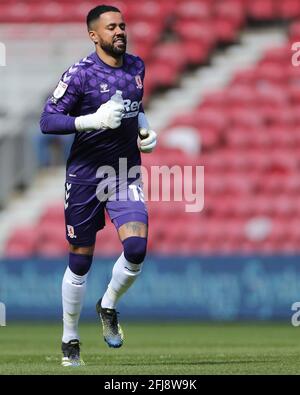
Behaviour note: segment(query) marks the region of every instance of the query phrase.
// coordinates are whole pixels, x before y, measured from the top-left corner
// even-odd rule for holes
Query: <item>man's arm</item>
[[[48,99],[40,120],[40,126],[42,133],[47,134],[65,135],[77,132],[81,132],[93,130],[106,129],[114,129],[120,126],[124,109],[124,104],[117,103],[111,100],[101,105],[97,111],[91,114],[75,117],[69,115],[81,98],[83,94],[82,74],[78,73],[67,77],[68,84],[64,82],[67,74],[65,74],[54,92],[52,97]]]
[[[149,153],[153,151],[157,143],[157,134],[151,128],[145,114],[144,109],[142,103],[139,110],[138,118],[139,138],[138,136],[137,142],[139,150],[143,153]],[[145,73],[145,66],[143,61],[143,69],[141,74],[141,78],[144,83]]]
[[[71,134],[76,132],[75,119],[77,118],[62,114],[51,114],[44,111],[41,116],[40,123],[40,128],[43,134],[47,134],[66,135]]]
[[[104,129],[114,129],[120,126],[125,106],[109,101],[101,106],[95,113],[77,117],[73,117],[62,114],[50,114],[44,111],[41,117],[40,124],[42,133],[47,134],[65,135],[84,131]]]
[[[40,121],[40,126],[42,133],[49,134],[70,134],[76,132],[75,121],[76,118],[69,115],[81,98],[83,91],[83,74],[81,70],[72,66],[63,75],[52,95],[46,102]]]

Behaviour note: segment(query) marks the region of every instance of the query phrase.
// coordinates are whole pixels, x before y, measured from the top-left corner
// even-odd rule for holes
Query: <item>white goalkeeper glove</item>
[[[157,133],[152,130],[144,128],[140,128],[139,130],[138,145],[139,150],[143,153],[148,153],[152,152],[155,147],[157,143]]]
[[[145,113],[141,112],[138,114],[139,136],[137,142],[139,150],[144,153],[148,153],[152,152],[155,147],[157,143],[157,134],[150,128],[149,123],[145,115]]]
[[[84,131],[104,129],[116,129],[121,125],[121,121],[124,113],[124,104],[118,103],[110,99],[109,101],[101,105],[95,113],[77,117],[75,120],[75,126],[77,131]]]

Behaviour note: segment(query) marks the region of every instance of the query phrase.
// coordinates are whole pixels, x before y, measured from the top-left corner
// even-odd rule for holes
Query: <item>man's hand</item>
[[[119,127],[120,126],[124,111],[124,104],[118,103],[114,101],[110,100],[101,106],[100,107],[95,114],[96,122],[97,129],[103,128],[104,129],[115,129]]]
[[[120,103],[116,103],[115,101],[109,100],[109,101],[101,105],[95,113],[83,116],[77,117],[75,120],[75,126],[78,131],[83,131],[105,129],[115,129],[120,126],[124,111],[124,105]]]
[[[153,130],[149,130],[144,128],[140,128],[139,130],[138,145],[140,151],[144,153],[148,153],[152,152],[155,147],[157,143],[157,134]]]

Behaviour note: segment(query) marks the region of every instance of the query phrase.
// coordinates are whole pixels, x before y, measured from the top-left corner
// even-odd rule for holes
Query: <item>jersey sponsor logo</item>
[[[138,116],[140,106],[142,102],[143,101],[137,102],[139,101],[132,101],[129,99],[124,99],[124,104],[125,112],[123,118],[129,118]]]
[[[102,93],[106,93],[110,91],[109,87],[108,89],[108,84],[104,83],[101,83],[100,86],[100,92]]]
[[[72,238],[77,238],[77,236],[75,234],[74,227],[70,225],[67,225],[67,228],[68,234],[67,234],[69,238],[74,239]]]
[[[62,81],[61,80],[58,84],[58,85],[53,93],[53,98],[57,100],[64,96],[65,93],[69,85]]]
[[[135,76],[136,83],[137,83],[136,87],[139,89],[142,89],[143,87],[142,79],[141,79],[140,75],[136,75],[138,76]]]

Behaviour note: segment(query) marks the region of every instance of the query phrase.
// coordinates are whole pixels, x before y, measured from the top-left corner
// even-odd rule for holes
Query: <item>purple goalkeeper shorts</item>
[[[132,221],[136,221],[148,224],[148,214],[141,185],[126,184],[122,190],[106,199],[102,195],[98,193],[97,186],[93,185],[81,185],[65,182],[65,213],[66,235],[67,240],[73,245],[80,246],[92,246],[95,242],[97,232],[105,227],[105,209],[111,220],[117,229],[124,224]]]

